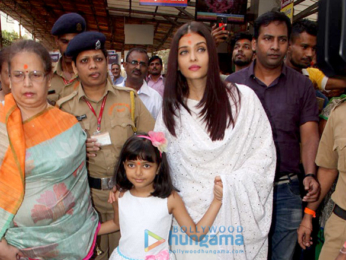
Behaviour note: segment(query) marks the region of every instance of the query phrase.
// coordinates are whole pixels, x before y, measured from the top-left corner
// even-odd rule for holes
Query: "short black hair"
[[[257,40],[259,36],[261,26],[267,26],[274,21],[283,22],[286,24],[288,33],[288,38],[290,37],[291,33],[291,24],[290,20],[287,15],[281,12],[274,11],[270,11],[263,14],[256,19],[254,23],[254,38]]]
[[[162,59],[158,56],[152,56],[149,60],[149,64],[153,61],[157,59],[159,60],[161,67],[162,65]]]
[[[112,68],[114,64],[115,65],[119,66],[120,69],[120,65],[121,64],[119,64],[115,62],[111,64],[111,68]]]
[[[233,41],[233,45],[235,45],[237,41],[245,39],[250,41],[251,42],[253,38],[252,34],[251,34],[248,32],[239,32],[235,34]]]
[[[293,22],[291,36],[290,38],[292,42],[295,38],[296,37],[302,33],[305,32],[310,35],[317,37],[318,28],[317,23],[307,19],[303,19],[299,21],[294,23]]]
[[[158,164],[158,173],[155,177],[153,184],[154,190],[151,194],[152,196],[162,198],[166,198],[170,196],[173,191],[178,189],[173,186],[170,174],[169,167],[165,151],[161,155],[157,147],[153,147],[152,141],[139,136],[148,136],[148,134],[142,133],[138,133],[130,137],[125,143],[120,153],[119,159],[115,168],[113,179],[113,183],[116,185],[117,189],[130,190],[134,185],[127,179],[124,164],[125,160],[135,160],[139,159]]]
[[[128,62],[128,59],[132,52],[134,52],[145,53],[147,56],[149,61],[149,58],[146,50],[142,48],[132,48],[132,50],[131,48],[127,54],[126,58],[126,62]]]

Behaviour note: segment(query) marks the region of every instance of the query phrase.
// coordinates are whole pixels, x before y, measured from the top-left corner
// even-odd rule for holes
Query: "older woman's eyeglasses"
[[[10,75],[12,82],[17,83],[23,82],[26,76],[27,73],[31,82],[38,83],[42,83],[47,74],[41,71],[37,71],[35,70],[33,71],[29,71],[26,73],[23,71],[12,71]]]

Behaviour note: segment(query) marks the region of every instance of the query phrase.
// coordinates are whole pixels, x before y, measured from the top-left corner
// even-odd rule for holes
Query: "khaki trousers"
[[[105,222],[114,218],[114,211],[112,205],[108,202],[109,190],[103,190],[91,189],[91,193],[93,204],[99,215],[101,223]],[[120,231],[112,233],[106,235],[98,236],[97,243],[98,247],[103,253],[95,258],[95,260],[108,260],[113,251],[118,245],[120,237]]]
[[[319,260],[330,260],[334,259],[338,256],[339,252],[346,240],[346,220],[344,220],[340,218],[333,213],[332,214],[328,220],[327,220],[324,233],[325,238],[325,242],[322,248],[321,253],[319,257]]]

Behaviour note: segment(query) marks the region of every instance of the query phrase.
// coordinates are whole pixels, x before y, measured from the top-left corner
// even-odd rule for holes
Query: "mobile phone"
[[[226,30],[227,23],[228,18],[225,16],[217,16],[217,26],[219,27],[223,27],[222,30]],[[224,26],[225,24],[226,26]]]

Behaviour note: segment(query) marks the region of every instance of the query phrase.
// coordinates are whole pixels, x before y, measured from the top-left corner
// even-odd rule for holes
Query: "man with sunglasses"
[[[79,85],[78,77],[75,73],[72,66],[72,58],[67,56],[66,56],[65,52],[67,48],[69,42],[78,34],[86,30],[86,22],[84,18],[80,15],[76,13],[69,13],[61,16],[55,23],[52,28],[51,32],[55,39],[56,45],[58,46],[61,56],[53,71],[53,76],[49,90],[48,97],[49,100],[54,103],[60,98],[68,95]]]
[[[146,77],[148,70],[149,58],[146,51],[140,48],[132,48],[128,53],[126,57],[126,61],[123,65],[125,69],[127,76],[123,82],[122,86],[131,88],[135,90],[142,101],[155,120],[160,110],[162,105],[162,98],[160,94],[155,90],[149,87],[146,82]]]

